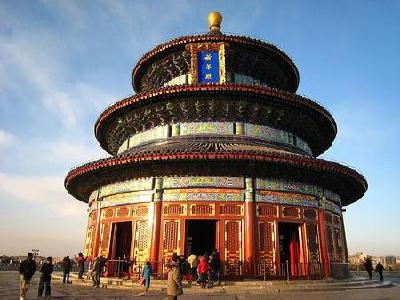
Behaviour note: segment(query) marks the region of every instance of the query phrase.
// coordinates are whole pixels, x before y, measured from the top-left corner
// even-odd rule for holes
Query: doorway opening
[[[300,276],[303,272],[304,267],[301,262],[300,233],[300,224],[294,223],[278,223],[279,241],[279,250],[281,266],[281,271],[282,275],[286,275],[287,271],[289,271],[291,276]],[[286,266],[286,261],[288,262],[288,266]]]
[[[118,259],[122,259],[130,257],[131,250],[132,236],[132,222],[118,222],[112,224],[111,240],[110,243],[109,259],[114,260]]]
[[[199,255],[203,255],[208,252],[210,255],[216,247],[216,220],[186,220],[186,229],[187,235],[185,251],[185,255],[186,257],[192,254]]]

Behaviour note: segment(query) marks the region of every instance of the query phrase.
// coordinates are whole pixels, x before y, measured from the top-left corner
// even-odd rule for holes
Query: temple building
[[[215,11],[209,15],[209,32],[202,35],[183,36],[157,46],[142,57],[132,71],[132,83],[135,94],[106,108],[95,123],[95,135],[103,149],[110,153],[111,157],[88,163],[71,170],[65,180],[65,187],[75,198],[88,204],[89,212],[84,253],[93,257],[103,255],[111,260],[129,256],[136,264],[149,260],[154,264],[155,272],[162,272],[162,262],[175,252],[186,257],[192,253],[202,254],[216,250],[220,253],[224,275],[236,274],[252,276],[258,275],[304,277],[315,275],[330,277],[337,265],[345,265],[348,256],[343,218],[344,207],[360,199],[367,190],[367,183],[363,176],[347,166],[316,158],[330,147],[337,133],[337,126],[331,114],[323,107],[312,100],[296,94],[299,83],[299,72],[292,60],[276,46],[250,37],[224,34],[221,30],[222,16]]]

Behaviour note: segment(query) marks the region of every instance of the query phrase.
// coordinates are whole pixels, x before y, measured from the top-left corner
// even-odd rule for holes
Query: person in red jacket
[[[199,282],[202,288],[205,288],[206,286],[208,274],[209,269],[209,265],[206,259],[202,256],[201,258],[200,256],[200,261],[197,268],[197,271],[199,275]]]

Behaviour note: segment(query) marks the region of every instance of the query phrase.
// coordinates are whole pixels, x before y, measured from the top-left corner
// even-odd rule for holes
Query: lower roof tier
[[[103,159],[85,164],[70,171],[65,180],[65,186],[69,193],[79,200],[87,202],[91,193],[100,187],[114,182],[146,177],[185,176],[244,176],[254,178],[276,178],[319,185],[340,195],[343,206],[349,205],[362,197],[367,189],[367,183],[364,177],[353,169],[336,163],[281,151],[256,148],[236,143],[212,143],[199,142],[193,144],[191,149],[180,150],[173,147],[165,146],[153,151],[135,152],[127,152],[114,157]]]

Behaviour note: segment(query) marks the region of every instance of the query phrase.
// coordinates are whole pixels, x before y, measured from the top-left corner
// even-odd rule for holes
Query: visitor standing
[[[92,270],[92,275],[93,287],[98,288],[100,287],[100,280],[104,266],[105,266],[105,258],[101,255],[95,259]]]
[[[84,264],[86,260],[86,259],[81,252],[80,252],[76,258],[75,256],[76,261],[78,265],[78,277],[79,279],[83,279],[84,268]]]
[[[200,261],[198,265],[197,271],[199,275],[199,279],[198,281],[203,289],[204,287],[205,289],[206,285],[208,276],[209,268],[209,264],[205,257],[204,255],[204,257],[200,257]]]
[[[181,275],[179,269],[178,260],[176,257],[176,261],[172,260],[172,262],[168,265],[169,271],[168,270],[167,289],[167,296],[169,300],[177,300],[178,296],[183,294],[182,284],[181,279]]]
[[[212,287],[213,284],[216,280],[219,284],[220,276],[220,258],[219,253],[215,250],[210,257],[210,261],[209,262],[210,266],[209,277],[208,287]]]
[[[51,296],[51,275],[53,271],[52,257],[47,257],[46,261],[42,264],[40,272],[41,272],[40,280],[38,290],[38,297],[41,297],[43,293],[43,290],[45,290],[45,296],[47,297]]]
[[[367,257],[365,262],[364,263],[365,270],[366,270],[369,276],[370,281],[372,278],[372,269],[373,271],[372,261],[370,257]]]
[[[375,271],[379,273],[380,279],[380,281],[383,281],[383,272],[384,268],[382,264],[379,261],[378,264],[376,266]]]
[[[33,276],[36,271],[36,263],[33,259],[33,255],[32,253],[28,253],[27,259],[21,262],[19,267],[20,279],[20,298],[21,300],[25,299],[25,297],[27,293],[28,287]]]
[[[72,263],[69,257],[70,256],[65,256],[67,257],[64,257],[62,262],[63,274],[63,284],[67,283],[69,282],[69,278],[70,272],[72,269]]]
[[[191,254],[188,258],[188,262],[190,266],[190,273],[193,281],[196,281],[197,279],[197,269],[198,263],[197,256],[195,254]]]
[[[152,274],[152,270],[150,262],[147,260],[143,268],[141,275],[143,276],[144,280],[145,293],[148,293],[148,291],[150,284],[150,278]]]

